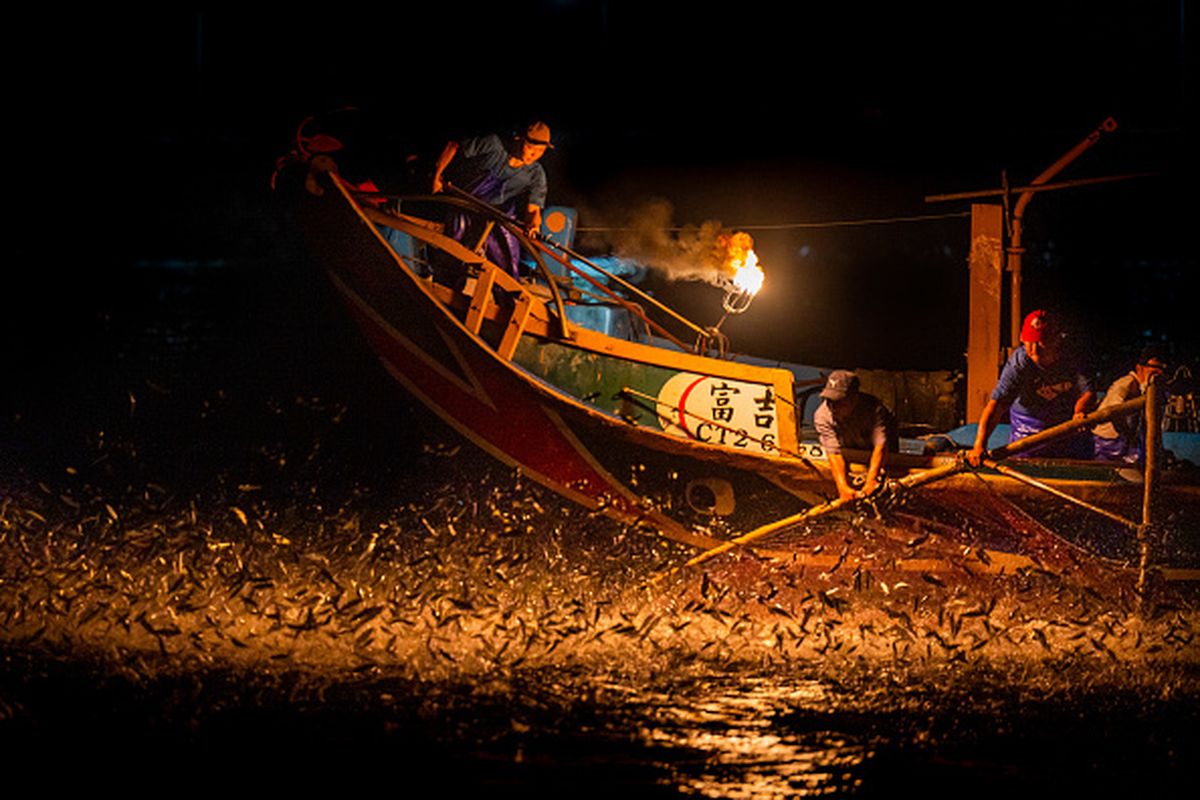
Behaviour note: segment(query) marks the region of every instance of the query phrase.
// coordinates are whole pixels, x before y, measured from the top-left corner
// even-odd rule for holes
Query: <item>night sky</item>
[[[821,365],[922,369],[959,368],[965,346],[967,219],[821,228],[805,224],[966,212],[966,203],[928,204],[925,195],[998,187],[1004,169],[1014,185],[1030,180],[1111,115],[1120,127],[1058,176],[1064,180],[1152,170],[1156,177],[1037,196],[1026,215],[1026,303],[1059,307],[1089,338],[1113,353],[1134,349],[1145,336],[1169,338],[1184,359],[1200,352],[1194,309],[1199,280],[1189,236],[1195,209],[1194,4],[1186,2],[1008,3],[983,9],[844,6],[736,4],[737,11],[693,4],[545,0],[538,2],[451,4],[356,14],[334,6],[311,13],[145,11],[126,18],[108,12],[26,22],[5,59],[12,78],[9,163],[33,200],[21,213],[15,261],[37,303],[98,276],[135,261],[225,261],[234,266],[277,257],[279,230],[272,221],[266,180],[300,118],[347,106],[361,108],[356,144],[378,160],[381,184],[405,153],[430,157],[447,137],[489,131],[507,133],[532,116],[550,122],[559,148],[546,159],[551,202],[578,206],[584,225],[614,220],[656,197],[671,202],[679,225],[714,220],[754,232],[769,284],[750,312],[724,326],[743,351]],[[703,323],[719,317],[719,293],[702,286],[664,288]]]

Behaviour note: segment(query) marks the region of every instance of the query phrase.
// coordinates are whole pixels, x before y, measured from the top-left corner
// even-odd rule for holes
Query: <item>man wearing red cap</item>
[[[1071,419],[1084,417],[1095,396],[1091,383],[1072,359],[1063,354],[1062,334],[1054,317],[1043,309],[1032,312],[1025,318],[1021,333],[1021,344],[1010,356],[991,395],[981,414],[974,444],[967,457],[970,464],[978,466],[985,451],[987,442],[1004,409],[1008,409],[1011,428],[1009,442],[1014,441]],[[1091,447],[1087,437],[1079,436],[1045,444],[1028,452],[1043,457],[1091,458]]]

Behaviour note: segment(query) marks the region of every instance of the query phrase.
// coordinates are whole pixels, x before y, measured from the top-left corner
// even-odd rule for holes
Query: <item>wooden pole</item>
[[[745,534],[697,555],[680,567],[673,569],[654,578],[653,583],[681,569],[697,565],[716,556],[764,537],[822,516],[845,506],[858,498],[839,498],[759,527]],[[959,460],[906,476],[896,481],[899,485],[911,488],[949,477],[966,469],[966,462]]]
[[[1003,269],[1001,259],[1003,239],[1003,219],[1001,206],[973,204],[971,208],[971,237],[969,260],[969,322],[967,346],[967,385],[966,418],[978,419],[998,378],[1003,347],[1001,318],[1003,285]]]
[[[1082,500],[1021,472],[989,459],[983,459],[983,465],[1012,479],[1043,491],[1087,510],[1106,517],[1127,527],[1140,532],[1141,528],[1140,524],[1108,510]]]
[[[1099,410],[1080,419],[1068,421],[996,449],[988,454],[989,460],[993,463],[1108,420],[1114,417],[1140,408],[1147,403],[1147,397],[1143,396]],[[651,580],[652,584],[687,567],[695,566],[716,556],[778,532],[824,515],[853,502],[853,498],[848,500],[837,499],[761,526],[745,534],[699,554],[681,566],[660,574]],[[900,485],[911,488],[934,482],[959,473],[967,468],[966,460],[959,459],[951,463],[908,475],[896,482]]]
[[[1137,589],[1139,597],[1144,600],[1147,587],[1147,573],[1149,565],[1150,547],[1150,529],[1153,522],[1152,506],[1158,475],[1161,438],[1161,424],[1159,416],[1159,399],[1160,389],[1156,377],[1151,377],[1145,396],[1145,420],[1146,424],[1145,447],[1145,466],[1142,517],[1142,523],[1138,530],[1140,549],[1140,557]]]

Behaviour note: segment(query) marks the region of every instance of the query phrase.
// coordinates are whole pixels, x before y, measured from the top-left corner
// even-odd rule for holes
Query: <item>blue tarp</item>
[[[1190,462],[1200,466],[1200,433],[1168,432],[1163,434],[1164,448],[1172,453],[1177,460]],[[973,445],[977,430],[977,424],[973,423],[952,430],[947,434],[957,443],[968,448]],[[1008,424],[999,424],[989,438],[988,448],[993,449],[1008,443],[1009,429]]]

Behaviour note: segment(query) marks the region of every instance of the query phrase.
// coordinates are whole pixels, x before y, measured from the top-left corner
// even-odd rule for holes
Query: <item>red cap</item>
[[[1052,318],[1045,310],[1034,310],[1027,315],[1023,323],[1020,335],[1020,342],[1032,342],[1043,343],[1052,330]]]

